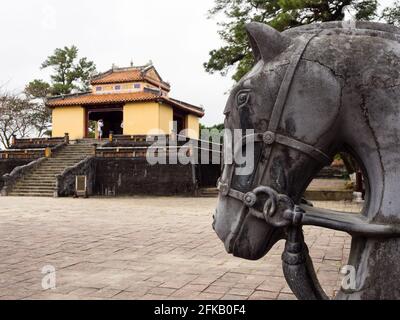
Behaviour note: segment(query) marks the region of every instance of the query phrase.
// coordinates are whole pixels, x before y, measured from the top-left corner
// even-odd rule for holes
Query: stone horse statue
[[[303,237],[302,226],[313,225],[347,232],[353,237],[349,261],[356,271],[354,288],[340,290],[336,299],[400,299],[400,91],[400,29],[384,24],[359,22],[348,28],[343,21],[297,27],[281,33],[264,24],[252,23],[246,26],[256,63],[253,68],[233,89],[224,112],[226,129],[241,129],[243,150],[252,140],[255,163],[253,172],[247,175],[236,175],[237,163],[225,164],[218,186],[220,193],[213,226],[229,253],[242,258],[256,260],[264,256],[278,240],[286,239],[286,243],[282,258],[284,275],[294,294],[300,299],[328,299],[318,281]],[[366,182],[366,197],[363,211],[359,214],[342,213],[315,208],[302,200],[303,193],[315,175],[325,166],[330,164],[335,154],[344,151],[350,153],[361,166]],[[252,134],[243,133],[252,129]]]

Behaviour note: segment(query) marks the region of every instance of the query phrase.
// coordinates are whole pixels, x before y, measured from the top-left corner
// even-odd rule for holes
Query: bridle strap
[[[279,144],[284,145],[308,155],[313,158],[317,161],[325,165],[330,163],[331,161],[330,157],[322,151],[318,149],[311,145],[305,143],[293,138],[280,134],[269,131],[263,133],[250,134],[244,137],[243,140],[251,140],[255,142],[263,142],[268,147],[275,143]]]
[[[289,65],[280,88],[271,116],[271,118],[269,122],[268,131],[272,132],[276,132],[278,128],[282,115],[294,76],[298,66],[303,54],[309,43],[317,34],[305,34],[305,40],[302,45],[297,48],[292,56],[290,65]]]
[[[276,135],[282,116],[284,109],[291,87],[295,73],[307,46],[310,42],[317,34],[304,34],[305,41],[300,46],[296,48],[282,82],[272,112],[268,127],[267,132],[273,135]],[[321,154],[322,152],[311,146],[297,140],[281,135],[278,137],[282,144],[306,153],[312,156],[316,154]],[[265,149],[265,158],[269,160],[272,151],[272,147]],[[308,152],[312,148],[314,152]],[[327,161],[324,159],[324,163]],[[325,158],[325,154],[323,158]]]
[[[306,154],[313,158],[317,161],[325,165],[331,163],[331,158],[322,151],[312,146],[295,139],[283,135],[277,134],[276,135],[276,143],[290,147],[292,149],[294,149]]]

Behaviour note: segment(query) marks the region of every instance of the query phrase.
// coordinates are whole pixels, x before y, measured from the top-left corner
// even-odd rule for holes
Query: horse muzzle
[[[249,208],[244,206],[241,202],[231,198],[220,196],[217,209],[214,218],[213,227],[218,236],[223,242],[228,253],[238,257],[250,260],[257,260],[266,255],[275,243],[284,237],[282,228],[277,228],[266,223],[262,220],[249,213]]]

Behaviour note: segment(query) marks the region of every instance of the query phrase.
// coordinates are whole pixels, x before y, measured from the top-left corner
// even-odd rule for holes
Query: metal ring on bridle
[[[249,193],[246,193],[243,199],[244,203],[247,207],[253,207],[257,201],[257,196],[256,194],[252,192],[247,192]]]
[[[243,197],[243,202],[246,206],[250,208],[254,206],[256,204],[257,200],[257,196],[260,194],[266,194],[268,197],[264,205],[263,211],[264,215],[267,215],[271,217],[275,214],[277,209],[278,195],[274,190],[268,187],[262,186],[255,188],[252,193],[250,192],[246,193]]]
[[[276,139],[275,133],[271,132],[272,131],[268,131],[263,134],[263,142],[268,145],[270,145],[274,143]]]

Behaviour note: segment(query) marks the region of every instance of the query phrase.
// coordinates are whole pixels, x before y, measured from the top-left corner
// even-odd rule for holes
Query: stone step
[[[50,162],[47,163],[58,163],[56,164],[63,163],[69,161],[77,162],[78,161],[84,160],[87,157],[78,156],[80,157],[69,157],[59,158],[55,158]]]
[[[58,170],[63,169],[67,166],[65,165],[54,165],[52,166],[42,166],[35,169],[35,171],[38,170]]]
[[[62,171],[51,172],[53,171],[37,172],[35,171],[29,174],[24,177],[56,177],[54,176],[58,174]]]
[[[38,173],[53,173],[62,172],[68,167],[62,167],[64,168],[50,169],[44,169],[32,171],[33,174],[33,172]]]
[[[73,159],[70,159],[66,160],[57,160],[49,162],[45,162],[44,164],[37,168],[46,167],[58,167],[67,165],[71,163],[75,163],[81,160]]]
[[[56,179],[50,179],[46,180],[42,179],[39,180],[35,179],[29,179],[25,178],[18,181],[17,180],[16,186],[18,183],[31,184],[54,184],[56,183]]]
[[[53,193],[47,193],[49,192],[43,193],[38,193],[26,192],[22,193],[18,192],[11,192],[10,191],[9,196],[20,197],[53,197]]]
[[[41,180],[54,180],[56,176],[56,174],[44,175],[43,174],[41,175],[33,173],[30,174],[23,177],[24,180],[34,180],[38,178]]]
[[[54,188],[42,189],[37,189],[23,188],[19,188],[11,191],[11,193],[33,193],[38,194],[42,193],[49,194],[53,194],[54,192]]]
[[[48,175],[44,176],[40,175],[31,175],[33,176],[28,176],[24,178],[25,181],[29,180],[30,181],[44,181],[42,182],[49,181],[55,181],[56,179],[56,175]]]
[[[53,180],[44,181],[38,180],[22,180],[18,181],[15,185],[17,187],[22,185],[43,186],[48,186],[57,184],[55,179]]]
[[[198,193],[199,198],[200,197],[202,197],[209,198],[207,197],[214,198],[218,197],[219,193],[218,189],[216,188],[201,188]]]
[[[40,167],[33,171],[31,172],[49,171],[56,171],[61,170],[66,168],[68,166],[52,166],[50,167]]]
[[[22,185],[16,185],[14,188],[14,190],[20,189],[22,188],[23,189],[32,187],[32,189],[52,189],[53,187],[53,185],[49,184],[46,185],[46,184],[31,186],[29,186],[21,184]]]
[[[64,167],[60,167],[44,168],[39,168],[31,172],[45,172],[54,171],[58,171],[62,170],[66,168],[66,166],[62,166]]]
[[[12,196],[37,196],[52,197],[53,195],[56,184],[56,176],[62,173],[66,169],[72,167],[89,156],[93,155],[93,145],[97,140],[88,140],[81,143],[67,146],[53,154],[53,157],[48,159],[35,169],[27,174],[19,180],[17,182],[9,195]]]
[[[55,185],[56,180],[52,181],[28,181],[24,180],[26,181],[18,181],[15,185],[15,187],[25,186],[29,186],[32,185],[32,187],[36,187],[36,186],[41,188],[42,187],[47,187]]]
[[[41,168],[40,167],[41,171],[50,170],[63,170],[70,167],[75,165],[77,163],[71,163],[73,164],[69,164],[64,166],[59,166],[45,167]]]
[[[22,183],[17,183],[14,188],[18,188],[22,187],[25,188],[43,187],[47,188],[51,187],[54,188],[56,184],[55,183],[43,183],[35,182],[37,183],[26,182],[24,183],[20,182]]]
[[[31,193],[29,192],[36,193],[52,193],[54,192],[54,188],[15,188],[11,191],[17,193]]]
[[[56,184],[56,180],[55,179],[53,180],[44,181],[38,180],[19,180],[15,185],[15,186],[24,185],[54,185]]]
[[[73,164],[74,164],[78,161],[82,161],[80,160],[68,159],[70,160],[62,160],[64,161],[59,160],[45,163],[41,166],[37,168],[46,167],[56,167],[65,166],[72,163]]]
[[[75,160],[84,159],[88,156],[85,155],[79,154],[78,155],[70,156],[60,156],[55,158],[51,158],[54,159],[55,161],[66,160]]]
[[[31,187],[38,186],[54,186],[56,185],[56,181],[55,179],[51,181],[50,180],[48,181],[32,180],[25,180],[20,182],[20,184],[17,183],[15,186],[22,186],[20,185],[27,186],[33,186]]]
[[[36,178],[50,178],[54,179],[57,174],[58,173],[52,173],[40,174],[32,172],[32,173],[29,174],[23,177],[23,178],[27,179]]]
[[[54,158],[51,158],[55,161],[70,160],[77,160],[84,159],[88,156],[80,154],[79,155],[69,156],[62,156]]]
[[[82,161],[83,160],[77,160],[73,161],[63,162],[58,163],[54,163],[50,164],[47,166],[42,166],[40,167],[49,168],[53,167],[56,168],[60,168],[60,167],[64,168],[69,166],[74,165]]]

